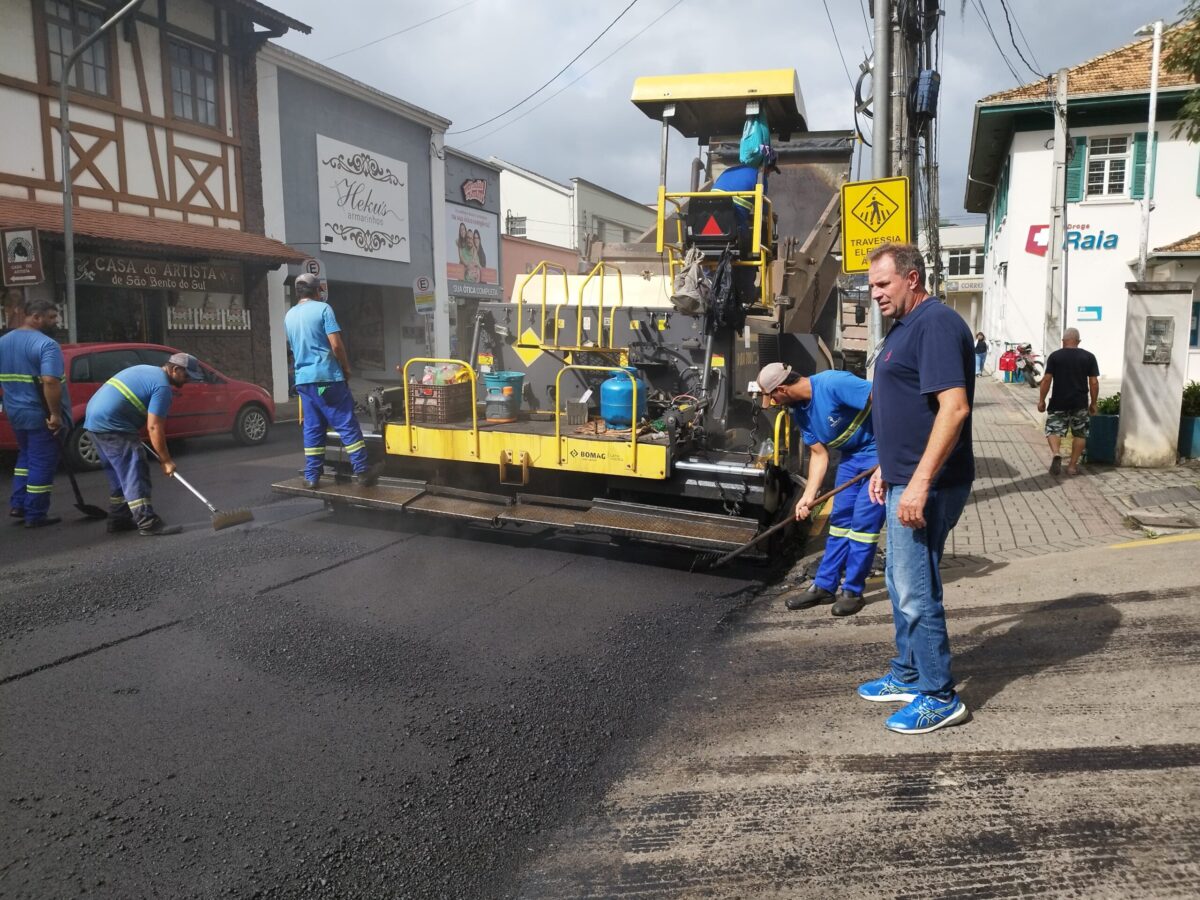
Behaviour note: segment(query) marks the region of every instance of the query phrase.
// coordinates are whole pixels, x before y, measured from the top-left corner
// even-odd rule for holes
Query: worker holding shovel
[[[65,382],[64,361],[60,346],[51,336],[58,323],[57,307],[51,299],[25,300],[23,324],[0,337],[0,387],[3,391],[4,408],[16,435],[18,452],[14,473],[9,515],[13,523],[35,528],[57,524],[62,518],[48,514],[54,478],[61,452],[58,435],[69,422],[69,403]]]
[[[830,449],[838,449],[841,455],[835,481],[841,486],[874,469],[878,463],[871,419],[871,383],[847,372],[830,370],[805,378],[781,363],[770,363],[760,371],[757,382],[765,400],[787,405],[810,453],[806,487],[795,508],[795,519],[802,520],[810,516],[827,470]],[[865,582],[875,557],[885,511],[871,501],[865,489],[865,479],[859,479],[835,495],[824,553],[813,582],[806,590],[786,600],[786,606],[793,611],[831,602],[833,616],[850,616],[863,609]]]
[[[137,529],[141,535],[154,536],[178,534],[183,528],[165,524],[152,508],[149,466],[139,433],[145,426],[164,475],[173,476],[175,469],[165,438],[166,419],[173,397],[173,388],[179,388],[189,381],[203,381],[202,371],[195,357],[185,353],[175,353],[161,366],[139,365],[126,368],[104,383],[88,403],[84,425],[91,433],[110,485],[110,517],[107,525],[109,533]]]

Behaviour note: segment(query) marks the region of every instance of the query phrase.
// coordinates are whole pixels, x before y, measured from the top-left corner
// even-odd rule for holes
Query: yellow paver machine
[[[339,440],[330,433],[326,465],[336,472],[311,491],[299,477],[273,485],[276,492],[317,497],[327,502],[449,518],[497,527],[601,535],[717,552],[735,549],[787,514],[799,479],[802,449],[789,417],[763,408],[754,380],[762,364],[781,360],[805,375],[834,366],[841,323],[837,289],[840,185],[849,175],[854,133],[808,131],[794,69],[638,78],[631,101],[662,126],[656,226],[632,243],[595,242],[575,273],[545,262],[516,278],[508,301],[480,302],[467,359],[410,359],[404,366],[404,386],[378,389],[367,400],[375,421],[372,453],[386,462],[385,475],[371,488],[337,479]],[[668,154],[672,129],[699,145],[687,191],[667,190]],[[748,123],[767,131],[769,148],[743,165]]]

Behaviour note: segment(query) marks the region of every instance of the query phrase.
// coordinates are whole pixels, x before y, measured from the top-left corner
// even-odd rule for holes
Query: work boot
[[[311,479],[305,479],[304,483],[304,487],[311,490],[319,487],[320,481],[320,477],[319,475]]]
[[[377,481],[382,471],[383,467],[383,463],[377,463],[370,466],[362,472],[355,473],[353,477],[353,481],[355,485],[366,487],[374,485]]]
[[[831,614],[836,617],[841,617],[853,615],[859,612],[866,603],[862,594],[858,593],[843,591],[831,608]]]
[[[789,596],[784,605],[790,610],[801,610],[813,607],[819,604],[830,603],[835,599],[835,594],[813,583],[805,591]]]
[[[23,525],[25,515],[23,509],[11,508],[8,516],[12,519],[11,524],[16,525]]]
[[[106,524],[107,533],[117,533],[131,531],[139,529],[137,525],[131,517],[110,517]]]
[[[60,516],[46,516],[41,518],[33,520],[28,520],[24,523],[26,528],[38,528],[57,524],[62,521]]]
[[[177,525],[169,526],[158,516],[156,515],[138,524],[138,528],[139,534],[146,536],[160,536],[175,535],[182,532],[182,526]]]

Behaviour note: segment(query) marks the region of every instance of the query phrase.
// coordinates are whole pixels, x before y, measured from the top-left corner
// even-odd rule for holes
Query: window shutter
[[[1130,186],[1130,196],[1134,199],[1142,199],[1144,195],[1143,185],[1146,173],[1148,136],[1147,132],[1138,132],[1134,134],[1133,153],[1133,180]],[[1154,182],[1156,173],[1151,173],[1150,198],[1154,198]],[[1153,150],[1155,162],[1157,155],[1157,141],[1155,141]]]
[[[1074,156],[1068,163],[1066,181],[1066,202],[1080,202],[1084,195],[1084,176],[1087,152],[1087,138],[1073,138],[1074,148]]]

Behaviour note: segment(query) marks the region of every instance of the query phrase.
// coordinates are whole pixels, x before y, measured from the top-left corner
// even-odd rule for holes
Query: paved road
[[[311,501],[274,497],[267,486],[296,469],[298,434],[285,426],[260,449],[238,449],[222,437],[192,441],[177,453],[180,470],[222,507],[251,506],[257,522],[214,534],[205,511],[179,487],[159,480],[154,501],[165,519],[188,526],[178,538],[107,537],[102,526],[76,519],[65,481],[56,488],[55,510],[67,514],[63,526],[32,532],[13,528],[0,544],[0,895],[9,897],[502,896],[514,892],[522,866],[544,849],[545,836],[595,803],[686,681],[692,660],[709,655],[724,639],[723,621],[746,603],[751,582],[742,575],[688,575],[685,556],[558,545],[384,520],[334,519]],[[99,474],[80,479],[89,501],[102,504],[106,490]]]

